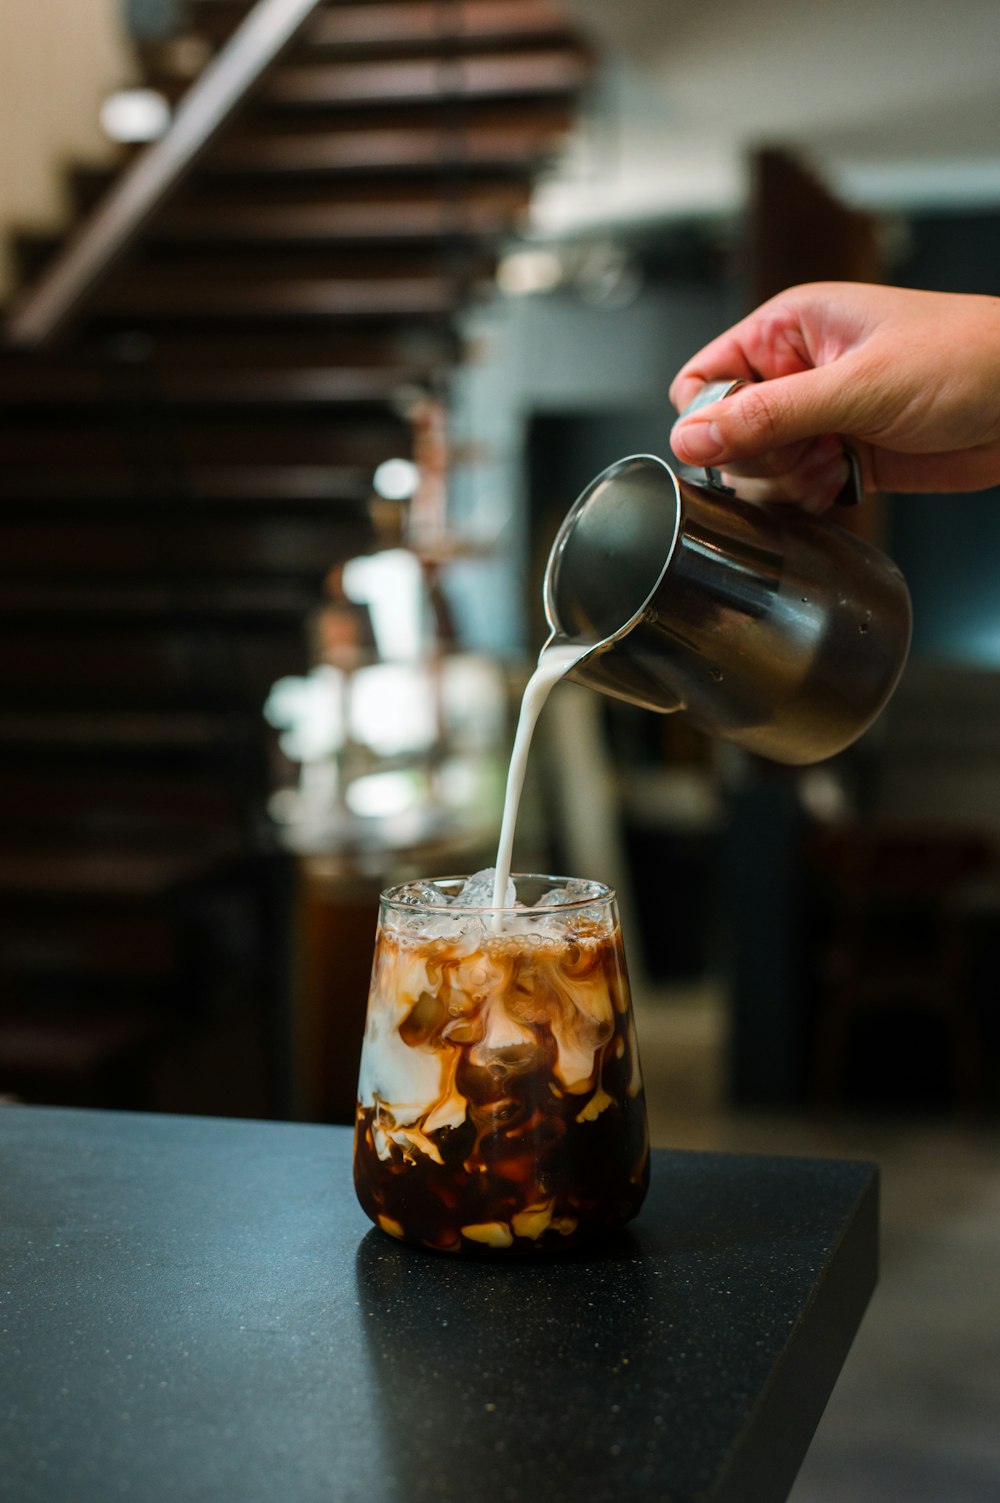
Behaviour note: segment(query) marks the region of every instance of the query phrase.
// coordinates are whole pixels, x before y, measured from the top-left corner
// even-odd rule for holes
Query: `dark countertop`
[[[786,1498],[875,1284],[877,1255],[877,1171],[867,1163],[657,1151],[646,1208],[618,1244],[604,1252],[530,1263],[466,1262],[399,1246],[370,1226],[353,1199],[348,1128],[0,1106],[0,1479],[8,1503],[187,1503],[548,1503],[777,1503]]]

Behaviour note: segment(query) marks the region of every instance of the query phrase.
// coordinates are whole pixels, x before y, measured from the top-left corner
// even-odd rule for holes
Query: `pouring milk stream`
[[[507,776],[503,813],[496,860],[492,904],[494,910],[493,927],[497,933],[502,929],[502,915],[511,867],[516,820],[525,777],[528,754],[535,727],[542,709],[553,688],[591,648],[591,643],[550,642],[542,649],[535,669],[524,690]]]

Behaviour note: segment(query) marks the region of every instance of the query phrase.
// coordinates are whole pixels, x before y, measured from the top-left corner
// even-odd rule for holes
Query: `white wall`
[[[0,298],[9,291],[11,270],[7,240],[12,228],[53,229],[63,225],[62,171],[72,161],[109,159],[111,151],[97,123],[100,101],[114,87],[132,78],[132,65],[119,29],[117,0],[0,0]]]

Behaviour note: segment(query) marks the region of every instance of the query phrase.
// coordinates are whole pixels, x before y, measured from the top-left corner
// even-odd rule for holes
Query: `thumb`
[[[851,360],[842,359],[828,365],[736,388],[732,395],[679,419],[672,430],[671,445],[678,459],[695,465],[712,465],[748,459],[827,434],[850,434],[860,415],[859,384],[852,379]]]

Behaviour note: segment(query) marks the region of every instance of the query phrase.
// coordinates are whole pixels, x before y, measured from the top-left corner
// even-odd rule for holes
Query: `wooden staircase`
[[[589,51],[549,0],[393,0],[387,3],[297,5],[302,24],[234,83],[233,60],[265,6],[276,16],[284,0],[194,0],[190,33],[211,61],[189,92],[173,68],[176,45],[146,51],[147,81],[178,101],[175,133],[201,109],[208,124],[181,152],[170,139],[124,159],[119,172],[74,169],[70,185],[78,217],[60,241],[25,233],[18,246],[25,284],[9,308],[0,353],[0,1045],[0,1088],[34,1099],[205,1111],[281,1112],[287,1105],[279,1066],[286,887],[263,813],[271,779],[261,706],[271,683],[306,666],[304,624],[332,564],[370,543],[370,477],[383,459],[412,452],[408,405],[420,391],[444,395],[461,350],[456,316],[490,285],[497,246],[525,208],[534,178],[565,135],[593,64]],[[229,93],[214,115],[204,87],[214,77]]]

